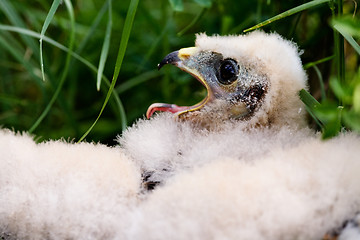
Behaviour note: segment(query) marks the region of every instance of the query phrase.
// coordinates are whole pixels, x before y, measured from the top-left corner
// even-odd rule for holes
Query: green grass
[[[108,17],[106,29],[105,36],[102,48],[99,64],[97,76],[97,84],[96,84],[98,92],[100,90],[101,82],[104,69],[108,54],[109,50],[111,34],[112,22],[112,0],[109,0],[107,1],[108,5]]]
[[[159,101],[176,103],[180,105],[191,105],[199,101],[204,94],[202,86],[190,77],[173,68],[165,68],[159,73],[156,69],[157,64],[170,51],[194,45],[194,34],[200,32],[211,34],[238,34],[258,28],[267,31],[275,31],[287,38],[294,40],[304,52],[301,57],[309,78],[310,93],[302,91],[300,95],[306,104],[314,127],[323,132],[324,138],[332,137],[344,129],[360,131],[360,84],[359,57],[360,19],[355,5],[352,1],[328,0],[298,1],[292,0],[271,1],[267,0],[249,1],[223,0],[182,0],[154,1],[150,0],[106,1],[95,0],[83,1],[53,1],[39,0],[35,2],[0,0],[0,70],[2,74],[0,81],[0,125],[22,131],[30,131],[44,139],[64,137],[79,140],[84,139],[114,144],[113,139],[137,119],[142,117],[151,103]]]
[[[42,78],[45,82],[45,76],[43,58],[43,51],[42,53],[43,46],[42,48],[43,43],[43,39],[46,31],[52,20],[61,1],[62,0],[54,0],[53,4],[52,5],[46,18],[41,31],[41,35],[39,40],[40,44],[40,63],[42,75]],[[72,11],[71,14],[68,14],[71,16],[72,24],[74,21],[74,16]]]
[[[46,116],[50,110],[57,99],[67,77],[71,58],[71,54],[73,47],[74,43],[75,19],[73,7],[70,0],[64,0],[69,16],[71,24],[69,42],[69,46],[66,57],[65,61],[64,68],[60,77],[59,83],[54,93],[49,102],[41,114],[36,120],[34,124],[29,128],[29,133],[32,133],[39,125]],[[58,6],[59,2],[54,1],[55,4],[53,4],[42,28],[40,38],[40,62],[43,80],[45,80],[44,68],[43,67],[42,46],[42,42],[44,37],[44,34],[52,18],[55,13]]]
[[[246,32],[254,30],[262,27],[266,25],[270,24],[274,22],[285,18],[297,13],[304,11],[321,4],[332,1],[330,0],[314,0],[312,1],[311,1],[295,7],[279,14],[264,21],[250,28],[244,30],[244,32]]]
[[[112,82],[109,88],[106,98],[98,116],[94,122],[91,126],[80,139],[79,141],[81,141],[88,135],[95,125],[100,118],[108,102],[113,91],[118,78],[126,50],[131,31],[139,0],[131,0],[130,4],[125,21],[121,40],[114,71]],[[122,123],[123,130],[126,126],[126,116],[123,108],[121,107]],[[109,2],[109,9],[111,9],[111,0]],[[111,13],[108,21],[111,22]],[[98,74],[98,81],[101,80],[100,76]],[[108,47],[103,47],[103,53],[105,48],[109,48]],[[103,45],[106,46],[106,40]],[[103,60],[104,62],[104,58],[99,60]],[[99,89],[99,84],[98,87]]]

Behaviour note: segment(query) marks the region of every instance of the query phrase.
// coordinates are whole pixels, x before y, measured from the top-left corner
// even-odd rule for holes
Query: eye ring
[[[239,67],[237,63],[234,59],[228,58],[221,61],[219,69],[218,80],[221,84],[227,85],[231,84],[237,79],[239,71]]]

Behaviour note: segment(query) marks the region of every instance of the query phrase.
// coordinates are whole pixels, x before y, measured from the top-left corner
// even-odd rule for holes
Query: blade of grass
[[[94,34],[94,33],[100,22],[106,11],[108,7],[109,3],[107,0],[103,5],[101,9],[97,15],[90,28],[87,32],[86,36],[83,38],[76,51],[77,54],[80,54],[83,50],[86,45],[90,39]]]
[[[311,62],[304,65],[303,67],[305,70],[310,68],[311,67],[312,67],[321,63],[326,62],[332,60],[335,56],[336,55],[331,55],[333,56],[326,57],[322,59],[318,60],[314,62]]]
[[[27,101],[21,98],[22,97],[18,98],[14,97],[15,96],[7,95],[2,93],[0,96],[0,102],[6,103],[9,104],[15,104],[25,106],[27,105]]]
[[[97,68],[91,63],[76,53],[72,52],[68,48],[61,44],[48,37],[44,36],[43,41],[44,41],[52,45],[69,54],[85,65],[91,70],[97,74]],[[32,37],[39,39],[40,39],[40,34],[36,32],[26,29],[5,25],[0,24],[0,30],[19,33],[19,34],[23,34]],[[115,91],[113,91],[113,95],[118,106],[120,117],[122,120],[122,126],[126,125],[126,117],[123,105],[118,95]],[[102,77],[107,86],[110,88],[110,82],[108,78],[104,75]],[[40,81],[41,81],[41,77],[38,77]],[[24,66],[26,66],[25,63]]]
[[[342,83],[346,82],[345,81],[345,56],[344,41],[344,37],[341,35],[338,36],[339,40],[339,50],[338,48],[339,56],[340,78],[339,78]],[[340,17],[343,15],[343,0],[336,0],[337,4],[337,16]],[[342,105],[342,102],[340,102],[340,105]]]
[[[162,75],[165,73],[160,72],[157,70],[151,70],[153,71],[149,71],[130,79],[116,87],[115,90],[118,94],[120,94],[130,89],[135,86],[154,78]]]
[[[289,32],[288,37],[291,38],[293,37],[297,27],[298,27],[302,13],[299,13],[296,17],[294,25],[293,23],[292,26]]]
[[[194,2],[195,2],[201,6],[206,8],[210,8],[212,4],[212,0],[194,0]]]
[[[343,119],[346,125],[349,127],[353,130],[358,131],[356,132],[360,133],[360,116],[359,112],[351,111],[347,111],[349,112],[344,111],[343,114]]]
[[[326,98],[326,95],[324,83],[322,75],[320,70],[319,69],[315,64],[313,67],[319,79],[319,82],[321,94],[321,99],[323,102]]]
[[[290,16],[294,14],[308,9],[313,7],[327,2],[331,1],[333,0],[315,0],[308,2],[286,11],[273,17],[254,26],[250,28],[244,30],[244,32],[246,32],[254,30],[284,18]]]
[[[355,41],[353,37],[347,34],[340,31],[339,31],[341,34],[348,42],[356,51],[360,56],[360,48],[359,44]]]
[[[345,78],[345,67],[344,46],[344,39],[338,31],[334,29],[333,33],[334,37],[334,49],[336,58],[335,61],[337,69],[337,76],[340,82],[344,84]],[[334,0],[334,1],[331,7],[332,15],[333,18],[339,17],[341,16],[343,11],[342,6],[342,0]],[[340,97],[339,101],[339,105],[343,105],[343,101]]]
[[[322,128],[323,128],[323,125],[316,116],[314,112],[314,111],[316,107],[320,106],[320,103],[308,92],[304,89],[301,89],[299,93],[300,98],[303,102],[304,103],[307,110],[312,118],[315,120],[316,124]]]
[[[68,48],[54,40],[48,37],[44,36],[42,40],[56,47],[65,52],[70,54],[75,58],[84,64],[97,73],[97,68],[92,64],[90,62],[83,58],[79,55],[69,50],[69,48]],[[5,25],[0,24],[0,30],[12,32],[14,32],[25,35],[35,38],[40,39],[40,34],[31,30],[26,29],[22,28]]]
[[[97,68],[91,63],[77,54],[73,52],[71,52],[68,48],[53,40],[45,36],[43,39],[46,42],[70,54],[85,65],[91,70],[97,74]],[[19,28],[6,25],[1,25],[0,23],[0,30],[7,31],[15,32],[29,36],[39,39],[40,38],[40,34],[36,32],[26,29]],[[113,91],[113,95],[115,99],[116,104],[117,104],[120,115],[120,119],[126,119],[126,117],[123,105],[117,93]],[[107,86],[110,87],[110,81],[103,75],[102,77]],[[41,79],[39,76],[39,80],[41,81]],[[122,125],[124,125],[123,122]]]
[[[54,0],[46,18],[44,23],[40,34],[41,34],[39,42],[40,42],[40,62],[42,77],[43,81],[45,81],[44,65],[43,60],[42,44],[42,40],[47,29],[52,20],[59,5],[61,1],[62,0]]]
[[[181,0],[169,0],[171,6],[174,11],[178,11],[180,12],[184,10],[183,1]]]
[[[350,17],[348,15],[340,18],[334,18],[331,20],[331,24],[332,26],[336,24],[338,27],[339,28],[343,29],[343,31],[348,33],[350,35],[356,37],[360,37],[360,18]]]
[[[255,17],[257,23],[258,22],[261,20],[262,14],[262,0],[257,0],[257,5]]]
[[[234,27],[234,28],[229,31],[229,34],[233,34],[237,33],[242,32],[244,28],[250,25],[254,20],[256,16],[257,15],[253,14],[251,15],[244,20],[238,25]]]
[[[73,52],[63,45],[48,37],[44,36],[43,41],[44,41],[54,46],[67,53],[71,54],[71,56],[75,58],[79,61],[83,63],[85,65],[91,70],[97,74],[97,68],[91,63],[76,53]],[[6,31],[15,32],[29,36],[39,39],[40,39],[40,34],[36,32],[26,29],[11,26],[5,25],[0,24],[0,30]],[[103,79],[110,87],[110,81],[103,74]]]
[[[77,49],[76,49],[75,53],[80,55],[83,51],[87,44],[88,44],[89,40],[93,39],[94,35],[96,34],[96,30],[99,25],[99,24],[107,10],[109,3],[108,1],[104,1],[104,2],[100,10],[97,14],[90,26],[86,31],[85,35],[84,36],[78,45]],[[75,91],[72,91],[71,94],[66,95],[69,102],[74,104],[76,102],[75,99],[76,98]],[[75,56],[71,61],[70,65],[74,68],[76,68],[77,60]],[[75,89],[77,84],[74,80],[72,83],[73,89]],[[101,78],[104,79],[104,75],[102,73]],[[96,75],[98,71],[95,67],[95,69]],[[119,116],[118,118],[119,120],[123,117]],[[116,107],[121,107],[122,105],[122,104],[118,106]],[[107,79],[103,81],[108,81]],[[116,94],[112,95],[115,96]],[[79,136],[79,134],[76,135]]]
[[[28,61],[25,59],[24,58],[22,49],[18,47],[16,47],[16,40],[10,39],[8,40],[1,35],[0,36],[0,47],[1,47],[9,52],[30,74],[34,79],[38,81],[38,83],[42,82],[41,79],[35,72],[36,67],[32,65],[30,61]],[[42,85],[40,84],[39,84],[40,86]]]
[[[342,25],[334,24],[331,26],[342,35],[354,49],[360,56],[360,47],[359,45],[354,39],[345,29],[340,26]]]
[[[102,48],[99,64],[97,78],[97,84],[96,84],[98,92],[100,89],[101,81],[104,68],[108,54],[110,42],[111,33],[112,23],[112,0],[108,0],[108,19],[105,36]]]
[[[38,65],[32,64],[31,63],[31,59],[25,59],[23,55],[23,51],[24,53],[25,51],[21,45],[17,44],[17,40],[15,39],[9,34],[10,39],[11,38],[8,42],[12,44],[9,44],[16,50],[14,51],[19,51],[20,49],[20,53],[15,58],[20,61],[27,71],[35,79],[39,86],[42,91],[42,94],[46,100],[47,98],[48,93],[45,91],[45,87],[43,83],[41,75],[41,71],[38,69]],[[64,98],[60,98],[59,100],[60,100],[59,104],[63,107],[66,113],[70,113],[65,101],[64,102]],[[71,113],[66,115],[69,116],[70,121],[74,124],[71,125],[75,126]],[[4,35],[5,37],[5,33],[4,31]],[[27,38],[29,37],[25,35]],[[54,81],[50,81],[51,83]],[[42,36],[40,37],[43,37],[43,33]],[[24,37],[24,35],[21,36]]]
[[[344,104],[352,104],[352,91],[347,85],[343,84],[335,77],[331,77],[329,81],[329,85],[332,91],[337,98],[342,100]]]
[[[162,43],[163,38],[170,28],[171,23],[169,21],[162,30],[160,34],[158,36],[153,42],[149,48],[149,49],[145,55],[141,62],[137,68],[135,72],[138,74],[143,71],[144,67],[144,66],[153,54],[159,45],[163,44]]]
[[[55,102],[59,94],[66,79],[68,72],[72,55],[69,53],[73,51],[72,50],[74,44],[75,28],[75,18],[74,14],[73,7],[70,0],[64,0],[69,16],[71,23],[70,29],[69,46],[69,51],[67,54],[64,69],[58,85],[51,99],[46,107],[42,113],[31,127],[28,132],[31,133],[38,127],[41,122],[46,116]]]
[[[305,104],[311,108],[312,109],[313,109],[321,104],[308,92],[304,89],[303,89],[301,90],[300,90],[299,94],[300,98],[304,103]]]
[[[343,113],[343,106],[339,106],[334,110],[335,117],[325,124],[322,130],[322,139],[328,139],[338,135],[341,130],[342,125],[341,122],[343,121],[341,121]]]
[[[198,22],[205,13],[208,8],[206,8],[204,7],[190,23],[180,31],[177,34],[177,36],[181,36],[185,33],[193,26]]]
[[[118,77],[121,67],[123,59],[125,55],[125,53],[132,28],[135,15],[139,1],[140,0],[131,0],[125,21],[122,35],[119,49],[117,58],[113,77],[109,90],[102,107],[98,116],[92,125],[79,140],[78,142],[81,142],[90,132],[96,124],[103,112],[110,97],[112,93]],[[126,119],[124,119],[122,127],[123,129],[126,128]]]
[[[8,18],[12,25],[23,28],[27,28],[26,25],[16,10],[8,0],[0,0],[0,8]],[[36,58],[39,59],[39,51],[38,46],[35,41],[32,40],[32,39],[25,36],[20,36],[27,46],[29,46]]]
[[[353,107],[355,112],[359,114],[360,114],[360,83],[354,88],[353,99]]]

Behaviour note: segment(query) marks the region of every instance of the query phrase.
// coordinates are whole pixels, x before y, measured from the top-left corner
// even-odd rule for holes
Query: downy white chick
[[[302,67],[297,48],[294,44],[283,39],[277,34],[266,34],[262,32],[255,32],[246,36],[209,37],[204,34],[197,35],[195,47],[181,49],[169,54],[159,65],[159,69],[165,64],[172,64],[189,73],[199,80],[207,89],[207,97],[199,103],[189,107],[184,107],[173,104],[156,103],[150,106],[147,112],[148,118],[156,111],[165,111],[174,113],[180,121],[174,122],[171,116],[159,116],[150,121],[140,120],[138,124],[127,130],[119,140],[121,144],[138,163],[144,168],[145,176],[149,181],[158,182],[162,181],[160,174],[165,176],[173,173],[172,169],[178,170],[198,165],[218,157],[234,157],[238,159],[249,161],[256,157],[261,157],[275,148],[288,148],[297,144],[305,138],[300,136],[312,134],[306,127],[305,108],[298,95],[301,89],[306,88],[306,75]],[[137,147],[140,142],[142,149]]]
[[[306,76],[302,68],[297,47],[276,34],[255,32],[244,36],[210,37],[203,34],[198,35],[195,48],[183,49],[168,55],[160,65],[173,64],[195,76],[209,91],[204,101],[191,107],[181,107],[170,104],[155,104],[148,109],[148,117],[156,110],[172,112],[159,114],[148,120],[140,120],[119,138],[120,147],[112,148],[97,144],[76,144],[54,141],[36,145],[30,136],[17,134],[4,130],[0,130],[0,236],[7,239],[320,239],[328,232],[339,227],[347,220],[355,218],[340,236],[340,240],[358,236],[355,214],[360,211],[360,137],[350,134],[344,134],[330,141],[321,141],[318,135],[306,127],[304,107],[298,96],[298,91],[306,86]],[[143,180],[145,189],[141,189],[141,173]]]
[[[347,133],[330,141],[324,141],[306,126],[304,106],[298,95],[299,91],[306,86],[306,75],[302,67],[297,46],[277,35],[255,32],[244,36],[208,36],[201,34],[197,36],[195,47],[182,49],[169,54],[159,65],[172,64],[194,76],[207,88],[208,96],[198,104],[188,107],[159,103],[151,105],[147,113],[148,118],[156,111],[167,111],[175,114],[160,114],[148,121],[143,119],[127,130],[119,140],[124,150],[142,167],[145,188],[154,189],[149,197],[139,208],[130,237],[137,239],[318,239],[342,226],[346,220],[352,219],[360,209],[360,138]],[[352,227],[347,232],[352,237],[360,237]],[[346,232],[340,236],[347,239]]]

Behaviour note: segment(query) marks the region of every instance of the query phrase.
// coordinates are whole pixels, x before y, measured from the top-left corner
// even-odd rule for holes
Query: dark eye
[[[219,82],[223,84],[228,85],[232,83],[237,79],[237,74],[238,76],[239,69],[238,65],[236,61],[232,59],[226,59],[221,62],[221,63],[219,71]]]

